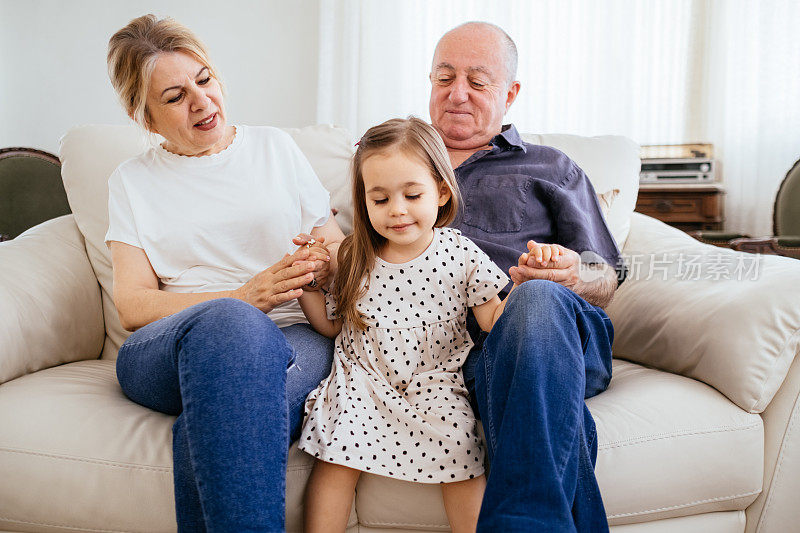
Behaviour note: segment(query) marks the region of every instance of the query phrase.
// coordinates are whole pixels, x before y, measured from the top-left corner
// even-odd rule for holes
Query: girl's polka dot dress
[[[476,424],[460,369],[472,346],[466,327],[467,308],[490,300],[508,283],[507,277],[474,243],[452,228],[436,228],[432,243],[421,255],[406,264],[390,264],[378,258],[370,276],[368,291],[356,305],[369,327],[365,330],[357,330],[346,323],[337,339],[332,372],[306,399],[304,425],[299,447],[316,458],[363,471],[414,482],[441,483],[470,479],[483,473],[484,450],[476,432]],[[336,316],[334,301],[327,297],[328,316]]]

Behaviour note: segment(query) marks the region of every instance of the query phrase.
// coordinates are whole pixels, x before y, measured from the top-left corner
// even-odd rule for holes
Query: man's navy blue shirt
[[[504,271],[518,264],[519,255],[527,251],[527,241],[558,244],[580,253],[587,251],[595,252],[624,277],[625,271],[618,248],[605,222],[593,187],[583,171],[565,154],[554,148],[524,143],[514,125],[505,125],[500,134],[491,139],[490,150],[478,151],[454,170],[462,194],[463,202],[453,226],[476,243]]]

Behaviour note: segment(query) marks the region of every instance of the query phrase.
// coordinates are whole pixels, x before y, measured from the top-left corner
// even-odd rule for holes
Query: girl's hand
[[[519,261],[519,266],[527,265],[533,268],[556,268],[562,253],[562,246],[555,244],[541,244],[534,241],[528,241],[528,252],[521,254]]]
[[[317,291],[322,287],[327,286],[330,272],[330,254],[324,244],[324,237],[314,238],[310,235],[302,233],[293,239],[293,243],[301,247],[300,250],[304,249],[308,249],[309,255],[306,261],[314,261],[314,278],[310,284],[304,287],[304,290],[313,291]]]
[[[242,286],[232,292],[232,296],[251,304],[266,313],[283,303],[299,297],[303,292],[302,287],[314,280],[313,272],[315,263],[309,260],[310,250],[302,248],[292,255],[287,254],[277,263],[259,273]]]
[[[580,259],[577,253],[572,250],[556,244],[541,244],[534,241],[528,241],[528,252],[521,254],[517,266],[511,267],[509,274],[515,286],[532,279],[543,279],[553,281],[569,288],[574,288],[579,281],[579,273]]]

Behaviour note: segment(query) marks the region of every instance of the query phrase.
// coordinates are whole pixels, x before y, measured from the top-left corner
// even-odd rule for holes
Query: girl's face
[[[368,215],[375,230],[387,240],[382,256],[388,253],[393,256],[410,260],[422,253],[432,240],[434,227],[438,214],[439,207],[445,205],[450,198],[450,192],[445,183],[438,186],[428,167],[415,156],[394,148],[387,151],[374,154],[366,158],[362,164],[362,171]]]

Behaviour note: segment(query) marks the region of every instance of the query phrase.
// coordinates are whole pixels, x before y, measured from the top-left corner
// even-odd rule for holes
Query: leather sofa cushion
[[[0,384],[28,373],[60,364],[99,357],[105,336],[99,285],[84,250],[84,240],[70,214],[35,226],[13,240],[0,246],[0,262],[3,278],[0,284]]]
[[[758,414],[765,409],[785,379],[788,369],[800,348],[800,262],[784,257],[745,254],[700,243],[682,232],[650,217],[635,212],[632,217],[632,229],[624,250],[629,262],[629,275],[606,310],[615,327],[613,352],[616,356],[700,380],[716,388],[744,410]]]
[[[171,428],[174,418],[136,405],[125,398],[116,380],[113,361],[80,361],[21,377],[0,387],[0,500],[0,529],[19,531],[61,531],[72,528],[119,531],[170,531],[175,530],[171,465]],[[616,360],[610,390],[588,402],[598,426],[599,448],[597,472],[611,524],[636,522],[715,511],[742,510],[754,499],[762,484],[763,432],[760,416],[743,412],[714,390],[696,381]],[[447,523],[438,485],[417,485],[365,474],[359,483],[356,505],[361,523],[372,528],[446,529]],[[287,530],[300,531],[302,494],[313,459],[294,448],[290,452],[287,480]]]
[[[741,410],[716,390],[698,381],[621,360],[613,360],[612,382],[607,391],[586,401],[598,430],[598,457],[596,472],[610,524],[621,524],[719,511],[742,510],[755,500],[762,487],[764,447],[764,431],[761,417]]]
[[[103,531],[164,532],[175,530],[171,440],[174,417],[139,406],[125,397],[117,382],[114,361],[97,360],[77,362],[40,371],[8,382],[0,388],[0,475],[0,530],[27,531],[62,531],[66,528]],[[302,531],[302,494],[314,460],[293,446],[289,456],[286,500],[287,532]],[[356,516],[353,510],[349,525],[356,525]]]

